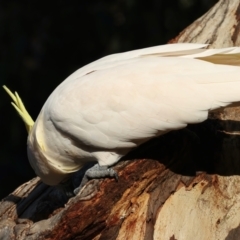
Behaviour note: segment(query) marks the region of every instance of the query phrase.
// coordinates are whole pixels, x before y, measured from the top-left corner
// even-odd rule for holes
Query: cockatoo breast
[[[29,161],[36,174],[40,177],[43,182],[49,185],[57,185],[62,181],[67,178],[70,173],[75,172],[81,168],[87,160],[93,160],[89,153],[84,151],[78,146],[76,146],[73,140],[64,135],[56,129],[49,118],[44,113],[44,111],[41,111],[28,137],[27,148],[28,155]]]

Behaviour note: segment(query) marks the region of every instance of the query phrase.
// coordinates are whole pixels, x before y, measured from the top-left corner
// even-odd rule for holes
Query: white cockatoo
[[[56,185],[64,181],[72,173],[82,168],[84,164],[94,161],[98,163],[86,172],[86,177],[103,177],[108,176],[117,177],[116,172],[110,167],[117,162],[132,149],[154,137],[159,136],[173,130],[180,129],[191,123],[199,123],[207,119],[208,112],[240,101],[240,48],[206,49],[207,45],[201,44],[190,44],[170,44],[111,55],[100,59],[81,68],[72,74],[56,88],[46,101],[37,119],[34,123],[26,111],[18,95],[12,97],[15,102],[15,106],[24,120],[29,130],[27,145],[28,156],[31,166],[44,183],[51,185]]]

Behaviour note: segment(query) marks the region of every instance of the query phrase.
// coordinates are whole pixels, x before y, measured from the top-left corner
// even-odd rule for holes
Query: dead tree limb
[[[187,129],[173,132],[148,142],[125,157],[129,161],[121,161],[116,167],[120,177],[118,182],[112,179],[98,180],[93,180],[88,183],[82,195],[67,200],[58,189],[44,185],[36,178],[22,185],[0,203],[0,239],[63,239],[92,239],[96,240],[127,239],[150,239],[176,239],[181,240],[226,239],[231,240],[239,239],[240,233],[240,141],[239,126],[240,112],[238,108],[229,108],[212,114],[209,120],[201,124],[191,126]],[[208,43],[210,47],[223,47],[238,46],[240,42],[240,4],[238,0],[220,0],[212,9],[182,32],[170,42],[189,42]]]

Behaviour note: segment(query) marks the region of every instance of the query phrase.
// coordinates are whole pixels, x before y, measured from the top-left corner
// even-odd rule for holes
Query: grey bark
[[[120,162],[115,168],[119,174],[119,183],[113,179],[93,180],[88,183],[82,195],[67,200],[58,188],[46,186],[37,178],[25,183],[4,199],[0,205],[0,239],[85,239],[110,239],[156,239],[176,239],[181,240],[196,239],[226,239],[231,240],[239,239],[240,233],[240,176],[240,138],[239,129],[240,110],[236,108],[228,108],[211,114],[209,120],[201,124],[187,127],[188,129],[172,132],[157,139],[153,139],[125,157],[125,161]],[[189,42],[208,43],[210,48],[221,47],[240,46],[240,4],[238,0],[221,0],[208,12],[188,27],[170,42]]]

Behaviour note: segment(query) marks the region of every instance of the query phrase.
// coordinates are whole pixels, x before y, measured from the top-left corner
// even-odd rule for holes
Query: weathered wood
[[[239,1],[235,0],[220,0],[216,5],[205,14],[181,32],[177,37],[170,41],[171,43],[178,42],[182,42],[205,43],[210,44],[209,48],[218,48],[236,46],[240,46],[240,5]]]
[[[125,157],[125,161],[118,163],[115,168],[119,174],[119,181],[117,182],[113,179],[93,180],[88,183],[81,194],[70,199],[65,199],[59,189],[46,186],[36,178],[24,184],[3,200],[0,205],[0,239],[92,239],[96,240],[127,239],[153,239],[157,240],[174,239],[182,240],[225,239],[231,240],[239,239],[240,233],[240,138],[240,110],[236,108],[228,108],[211,114],[209,120],[201,124],[189,126],[188,129],[172,132],[157,139],[151,140]],[[211,47],[226,47],[239,45],[240,17],[240,4],[238,0],[221,0],[207,13],[187,28],[177,37],[171,41],[209,43]],[[78,174],[74,177],[74,181],[80,178]]]

